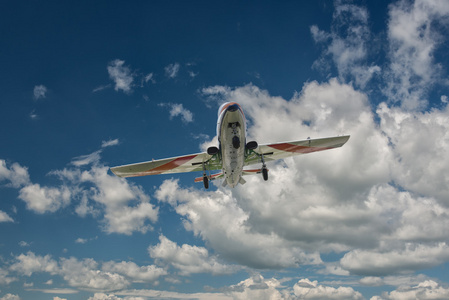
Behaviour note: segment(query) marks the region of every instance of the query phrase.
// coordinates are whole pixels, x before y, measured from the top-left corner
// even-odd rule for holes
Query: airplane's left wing
[[[152,175],[189,172],[199,171],[203,171],[203,165],[204,163],[208,171],[221,169],[221,166],[216,155],[210,155],[205,152],[182,156],[137,163],[114,167],[110,170],[116,175],[120,177],[134,177]]]
[[[249,155],[245,160],[245,165],[249,165],[261,162],[261,154],[266,162],[285,158],[292,156],[326,150],[341,147],[347,142],[350,136],[346,135],[344,136],[339,136],[324,138],[303,140],[261,145]]]

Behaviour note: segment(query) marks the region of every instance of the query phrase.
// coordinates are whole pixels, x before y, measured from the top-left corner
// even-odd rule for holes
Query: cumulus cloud
[[[91,168],[81,171],[79,168],[54,171],[53,174],[70,183],[71,190],[76,193],[76,196],[81,198],[80,206],[76,211],[81,215],[95,211],[93,206],[100,204],[104,209],[103,229],[109,233],[120,233],[130,235],[135,231],[146,232],[153,228],[146,221],[156,222],[159,210],[149,203],[150,199],[141,188],[121,178],[108,174],[109,167],[103,165],[99,162],[96,154],[94,159],[89,156],[83,160],[85,163],[74,165],[87,166]],[[128,204],[133,201],[137,202],[133,205]]]
[[[0,299],[1,300],[21,300],[21,299],[18,295],[7,293],[9,294],[7,294],[1,298]]]
[[[45,272],[54,275],[58,273],[58,265],[56,261],[52,259],[50,255],[42,256],[36,255],[32,252],[28,252],[27,254],[21,254],[16,257],[14,263],[10,266],[10,270],[26,276],[30,276],[34,273],[39,272]]]
[[[30,276],[35,273],[47,273],[51,275],[61,276],[66,281],[70,287],[98,291],[108,291],[119,290],[128,287],[131,282],[155,282],[159,277],[167,274],[165,270],[152,265],[144,266],[139,266],[132,262],[127,262],[123,261],[119,263],[113,262],[105,262],[101,265],[93,259],[62,258],[58,260],[53,259],[50,255],[40,256],[31,252],[17,256],[9,268],[9,270],[23,276]]]
[[[126,66],[123,60],[116,59],[110,62],[107,67],[110,79],[114,81],[115,85],[114,89],[117,91],[121,90],[126,93],[130,93],[132,91],[132,87],[134,76],[131,72],[130,67]]]
[[[396,182],[408,190],[424,195],[434,196],[445,205],[449,205],[449,188],[447,184],[449,159],[445,153],[449,146],[449,129],[447,119],[449,115],[449,109],[447,105],[440,109],[433,108],[426,112],[409,112],[396,107],[388,107],[385,103],[381,103],[377,109],[377,113],[381,121],[380,125],[382,130],[388,137],[392,147],[395,159],[392,161],[393,167],[392,169]]]
[[[34,99],[36,100],[44,98],[46,98],[47,91],[47,87],[43,85],[36,85],[33,90]]]
[[[449,298],[449,289],[432,280],[426,280],[414,286],[403,286],[399,289],[392,291],[388,293],[387,292],[380,296],[373,297],[372,300],[390,300],[413,299],[419,299],[423,300],[428,299],[445,299]]]
[[[281,293],[278,289],[281,288],[281,284],[276,278],[266,279],[259,274],[255,274],[249,278],[244,280],[237,284],[230,287],[230,291],[229,293],[233,299],[280,299],[284,298]]]
[[[377,276],[414,271],[435,266],[449,260],[449,246],[442,242],[435,245],[427,245],[408,243],[403,244],[404,249],[395,249],[387,252],[383,252],[378,250],[353,250],[345,254],[341,261],[341,266],[355,274],[364,275],[372,275]]]
[[[55,212],[61,208],[66,207],[70,203],[71,197],[71,192],[69,188],[63,185],[63,186],[55,188],[51,187],[42,187],[38,184],[29,184],[20,190],[19,198],[25,202],[27,206],[27,208],[36,212],[42,214],[46,212]]]
[[[155,246],[150,246],[148,250],[151,257],[173,266],[174,268],[178,269],[180,275],[187,275],[195,273],[210,273],[215,275],[218,274],[228,274],[234,271],[234,267],[221,264],[216,257],[209,255],[208,250],[203,247],[192,246],[186,244],[179,246],[174,242],[162,235],[159,236],[160,243]]]
[[[262,185],[258,177],[248,177],[246,186],[232,190],[232,197],[236,197],[236,212],[232,213],[234,220],[233,224],[244,224],[249,233],[276,236],[277,247],[292,249],[292,244],[302,251],[316,250],[342,252],[347,254],[332,268],[340,275],[352,273],[368,275],[382,275],[393,273],[411,272],[440,264],[448,260],[446,240],[444,233],[447,226],[447,186],[444,182],[448,171],[445,155],[446,132],[444,119],[448,116],[447,108],[435,109],[425,113],[413,113],[381,103],[375,112],[371,110],[367,95],[351,86],[332,79],[327,83],[309,82],[291,100],[270,96],[268,92],[251,85],[235,88],[217,86],[203,90],[204,95],[226,101],[231,99],[241,104],[250,123],[248,130],[249,137],[263,143],[348,133],[352,136],[344,148],[289,159],[270,166],[270,180]],[[175,197],[173,191],[162,198],[176,207],[178,212],[189,219],[186,228],[193,230],[207,240],[214,249],[229,255],[228,249],[219,247],[219,243],[214,241],[213,235],[219,236],[218,223],[206,226],[202,224],[204,216],[187,198],[189,193],[183,190]],[[226,238],[237,239],[244,235],[240,230],[230,233],[228,228]],[[198,197],[205,199],[212,196],[198,193]],[[225,194],[218,198],[226,199],[226,191],[218,189]],[[409,191],[400,191],[398,184]],[[425,252],[433,253],[432,257],[426,257]],[[248,261],[239,260],[240,263],[249,265]],[[272,259],[268,254],[265,261]],[[423,140],[430,141],[424,145]]]
[[[295,296],[299,297],[299,299],[364,299],[361,293],[357,291],[350,287],[340,287],[336,288],[328,286],[320,285],[319,286],[318,281],[311,281],[308,279],[301,279],[293,286]]]
[[[103,141],[101,149],[90,154],[77,157],[72,160],[71,167],[52,171],[48,174],[60,179],[62,183],[56,186],[42,186],[37,183],[32,183],[29,178],[28,169],[14,162],[9,168],[4,160],[0,160],[0,181],[7,181],[6,186],[20,189],[18,198],[26,202],[26,208],[39,214],[52,213],[66,207],[74,201],[79,201],[75,211],[81,217],[91,214],[95,216],[103,216],[101,222],[103,230],[108,233],[119,233],[129,235],[136,231],[145,233],[153,227],[147,222],[157,222],[158,210],[150,203],[150,199],[141,188],[126,180],[109,174],[109,167],[105,166],[100,162],[103,149],[118,144],[118,139]],[[13,221],[4,212],[0,217],[5,221]]]
[[[314,264],[322,262],[316,252],[307,254],[294,244],[283,239],[275,233],[258,232],[248,224],[249,214],[242,209],[229,190],[221,190],[214,192],[205,192],[180,188],[177,180],[166,180],[156,192],[155,197],[160,201],[170,203],[175,208],[177,213],[186,218],[184,224],[185,228],[206,239],[211,246],[224,257],[240,264],[258,268],[275,268],[296,266],[300,263],[309,264]]]
[[[442,77],[442,66],[435,61],[434,54],[437,47],[444,40],[441,31],[436,28],[440,26],[448,27],[449,8],[443,1],[431,1],[417,0],[412,2],[401,0],[390,5],[388,27],[389,50],[388,55],[390,62],[387,74],[387,86],[384,91],[390,100],[400,102],[405,109],[421,109],[427,106],[426,98],[430,86],[441,81]]]
[[[103,264],[102,269],[105,271],[117,273],[124,275],[128,278],[134,282],[138,282],[142,283],[147,282],[153,282],[157,280],[161,276],[167,275],[167,271],[165,269],[154,266],[155,265],[139,266],[132,262],[123,261],[118,263],[114,262],[107,262]]]
[[[319,29],[316,25],[311,26],[310,30],[313,38],[316,43],[325,46],[322,56],[313,64],[313,68],[329,73],[330,71],[327,61],[328,57],[333,61],[338,71],[339,76],[343,81],[348,80],[353,80],[357,86],[364,88],[374,75],[380,73],[381,69],[378,65],[369,65],[367,61],[369,49],[368,41],[372,38],[370,30],[368,25],[369,21],[369,15],[366,8],[352,4],[342,3],[342,1],[335,1],[336,6],[333,16],[333,20],[330,33]]]
[[[8,181],[7,186],[15,188],[18,188],[23,186],[29,184],[30,180],[28,170],[26,167],[22,167],[19,163],[14,163],[9,167],[8,167],[5,160],[0,159],[0,183],[3,181]]]

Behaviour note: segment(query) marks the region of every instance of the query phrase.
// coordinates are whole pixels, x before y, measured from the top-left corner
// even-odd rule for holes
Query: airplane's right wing
[[[188,172],[203,171],[203,163],[206,163],[206,167],[208,171],[221,169],[221,163],[217,157],[204,152],[200,153],[169,158],[144,162],[125,165],[122,166],[112,167],[111,170],[114,174],[120,177],[132,177],[152,175],[176,173]]]
[[[263,155],[265,162],[281,159],[296,155],[304,154],[336,148],[343,146],[349,139],[349,134],[344,136],[340,136],[324,138],[285,142],[270,144],[259,145],[259,147],[245,159],[245,165],[255,164],[261,162],[260,156]]]

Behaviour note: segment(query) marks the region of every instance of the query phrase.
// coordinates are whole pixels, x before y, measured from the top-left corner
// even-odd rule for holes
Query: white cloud
[[[30,276],[34,273],[39,272],[44,272],[49,273],[53,275],[58,273],[58,265],[56,261],[52,259],[50,255],[42,256],[36,256],[33,252],[29,252],[26,254],[21,254],[16,257],[14,263],[10,266],[10,270],[26,276]]]
[[[266,279],[259,274],[253,274],[250,278],[246,279],[235,285],[233,285],[226,289],[226,294],[232,296],[232,299],[342,299],[364,299],[361,293],[350,287],[343,287],[345,286],[336,287],[328,286],[320,284],[316,281],[312,281],[306,278],[300,280],[290,288],[283,285],[280,280],[273,278]]]
[[[346,256],[338,263],[326,266],[326,272],[342,275],[353,273],[371,275],[384,275],[414,271],[434,266],[449,260],[444,232],[449,225],[446,217],[449,213],[447,208],[448,190],[444,179],[449,176],[446,159],[447,137],[446,121],[449,110],[445,107],[424,113],[405,112],[400,108],[391,108],[382,103],[373,114],[366,95],[332,78],[328,83],[309,82],[290,101],[271,96],[265,91],[251,85],[233,89],[215,86],[203,94],[208,95],[220,94],[220,99],[237,101],[241,104],[249,121],[248,134],[260,143],[274,142],[347,133],[352,135],[350,141],[340,149],[289,159],[270,166],[270,178],[267,183],[256,177],[248,177],[246,185],[230,191],[220,189],[214,195],[214,205],[235,198],[236,208],[231,214],[229,203],[225,208],[215,209],[207,203],[212,196],[206,193],[184,190],[167,181],[155,196],[173,205],[178,213],[187,218],[186,228],[201,236],[218,252],[242,264],[254,266],[241,255],[236,257],[216,239],[221,239],[236,248],[244,249],[256,257],[254,250],[235,243],[241,239],[252,240],[246,234],[276,237],[276,247],[309,251],[322,251],[346,252]],[[213,215],[215,210],[221,212],[226,224],[208,222],[206,214]],[[227,224],[244,224],[245,230],[231,231]],[[265,266],[282,256],[273,257],[266,255]],[[201,198],[202,208],[197,207],[191,198]],[[394,185],[398,184],[410,191],[401,191]],[[228,214],[234,221],[227,221]],[[380,125],[375,122],[376,118],[380,119]]]
[[[100,164],[102,149],[89,154],[74,158],[70,164],[74,167],[51,171],[50,175],[57,176],[62,182],[60,186],[50,187],[30,182],[28,170],[16,163],[7,168],[5,160],[0,160],[0,181],[9,181],[8,186],[20,189],[18,198],[24,201],[28,209],[40,214],[57,211],[68,206],[73,201],[79,202],[75,210],[78,215],[83,217],[90,213],[95,217],[103,215],[102,225],[105,232],[112,233],[120,233],[129,235],[136,231],[144,233],[153,228],[148,222],[157,222],[158,209],[149,203],[150,199],[141,188],[124,179],[109,174],[109,167]],[[118,139],[103,142],[102,148],[118,144]],[[3,221],[11,221],[6,214],[2,212],[0,216]]]
[[[36,112],[36,110],[32,110],[29,115],[29,116],[32,120],[36,120],[40,117],[39,116]]]
[[[17,278],[13,277],[9,277],[9,273],[8,270],[4,269],[0,267],[0,284],[3,285],[7,285],[11,283],[12,282],[17,281]]]
[[[37,100],[42,98],[46,98],[47,90],[47,88],[43,85],[39,85],[35,86],[33,91],[34,99]]]
[[[336,6],[333,16],[333,21],[330,34],[321,30],[315,25],[311,26],[310,31],[315,42],[319,44],[325,44],[326,47],[321,58],[314,62],[312,67],[329,73],[329,65],[326,59],[329,55],[337,68],[339,76],[342,81],[349,81],[354,80],[357,86],[364,88],[374,75],[381,72],[381,68],[376,65],[368,65],[367,61],[369,49],[368,42],[372,39],[368,25],[369,17],[368,11],[363,7],[351,4],[342,4],[341,1],[335,1]]]
[[[170,64],[165,67],[165,75],[169,78],[173,79],[173,78],[177,77],[178,74],[180,69],[180,64],[178,63],[173,63],[175,64]]]
[[[283,239],[275,233],[258,232],[252,228],[248,222],[249,215],[239,206],[236,198],[232,197],[231,190],[221,190],[213,192],[208,192],[185,189],[180,188],[177,180],[166,180],[156,192],[155,196],[160,201],[170,203],[175,209],[177,213],[186,218],[184,224],[185,228],[204,238],[213,249],[224,257],[243,265],[259,268],[269,268],[292,267],[299,263],[312,264],[321,263],[318,253],[307,254],[293,244]]]
[[[94,88],[92,92],[94,92],[95,93],[109,88],[113,86],[110,84],[106,84],[108,85],[102,85],[95,88]]]
[[[140,266],[132,262],[123,261],[118,263],[116,262],[107,262],[103,264],[102,269],[105,271],[112,272],[124,275],[128,278],[134,282],[142,282],[140,283],[154,282],[162,276],[167,275],[167,271],[154,265]]]
[[[203,247],[192,246],[185,244],[179,246],[174,242],[162,235],[159,236],[160,243],[155,246],[151,246],[148,250],[151,257],[171,265],[178,270],[180,275],[187,275],[195,273],[210,273],[215,275],[220,274],[228,274],[233,272],[236,268],[219,263],[217,257],[213,256],[210,256],[207,249]]]
[[[112,139],[114,140],[102,141],[102,143],[101,147],[104,148],[112,146],[115,146],[119,144],[119,139]]]
[[[429,87],[441,80],[442,66],[434,61],[434,52],[442,41],[445,33],[436,26],[441,25],[448,27],[449,8],[444,1],[437,1],[417,0],[412,2],[408,1],[398,1],[390,5],[388,27],[389,51],[388,55],[390,60],[389,70],[387,77],[385,93],[391,100],[400,102],[405,109],[419,109],[428,105],[425,97],[429,91]]]
[[[75,241],[75,243],[84,244],[88,242],[88,240],[86,239],[81,238],[77,238]]]
[[[30,276],[35,273],[43,272],[52,275],[59,275],[68,283],[70,287],[78,288],[87,290],[104,291],[120,290],[129,286],[131,282],[153,282],[161,276],[168,274],[165,270],[152,265],[144,266],[139,266],[132,262],[127,262],[123,261],[119,263],[113,262],[104,262],[101,267],[94,259],[84,259],[80,260],[74,257],[68,258],[60,258],[58,262],[48,255],[44,256],[35,255],[32,251],[25,254],[21,254],[15,258],[9,269],[21,275]],[[5,284],[11,282],[17,279],[7,277],[8,273],[5,271],[0,273],[0,280],[2,277]],[[46,293],[54,293],[58,292],[63,293],[61,289],[57,290],[48,290],[47,288]],[[64,293],[72,293],[77,291],[66,289]]]
[[[150,74],[147,74],[144,78],[145,83],[148,83],[150,80],[154,85],[156,82],[154,78],[154,74],[152,73],[148,73]]]
[[[247,279],[242,281],[239,283],[230,287],[230,292],[228,292],[232,297],[234,299],[282,299],[284,298],[278,288],[282,287],[281,286],[280,282],[274,278],[266,279],[259,274],[255,274]]]
[[[93,297],[88,298],[88,300],[117,300],[122,299],[124,298],[120,298],[112,294],[99,293],[95,293]]]
[[[70,286],[86,289],[100,290],[104,291],[122,289],[129,285],[129,281],[123,276],[116,273],[101,271],[99,268],[98,263],[91,259],[87,259],[79,260],[73,257],[68,259],[62,258],[60,262],[60,273]]]
[[[299,299],[360,299],[364,299],[361,293],[357,291],[350,287],[340,287],[336,288],[328,286],[320,285],[319,286],[318,281],[312,281],[308,279],[301,279],[293,286],[295,296],[299,297]]]
[[[143,289],[139,290],[133,289],[135,290],[126,290],[113,293],[115,294],[105,295],[98,295],[98,298],[92,298],[92,300],[104,300],[102,299],[110,300],[122,299],[115,295],[124,296],[128,296],[123,299],[134,300],[132,299],[141,300],[150,298],[161,299],[184,299],[207,300],[211,299],[216,300],[229,300],[233,299],[233,298],[222,293],[206,293],[202,292],[194,293],[183,293],[171,291],[155,290],[147,290]],[[103,297],[112,297],[110,298],[101,298]]]
[[[447,206],[449,197],[449,187],[446,180],[449,176],[449,159],[445,152],[449,146],[449,124],[447,120],[449,116],[449,107],[445,106],[441,109],[432,109],[426,112],[408,112],[398,108],[391,108],[382,102],[377,109],[377,113],[381,121],[381,129],[389,139],[395,158],[391,163],[393,175],[397,183],[408,190],[424,195],[434,196],[441,202]]]
[[[109,168],[99,163],[99,156],[94,153],[81,159],[84,163],[74,165],[89,166],[90,164],[90,169],[83,171],[79,169],[67,169],[51,172],[64,180],[69,180],[71,189],[75,194],[75,196],[81,197],[81,201],[80,206],[76,209],[78,213],[83,216],[90,212],[95,214],[94,204],[100,204],[104,209],[103,229],[109,233],[120,233],[130,235],[135,231],[146,232],[152,228],[146,221],[156,222],[158,211],[149,201],[149,196],[147,196],[141,188],[124,179],[108,173]],[[133,205],[129,207],[129,202],[138,202]],[[94,203],[89,204],[92,200]]]
[[[445,84],[444,74],[442,65],[435,61],[434,55],[439,46],[446,40],[445,31],[448,27],[449,10],[443,1],[423,0],[410,1],[402,0],[393,2],[389,7],[389,17],[388,21],[386,45],[382,45],[381,35],[375,37],[371,32],[369,26],[369,14],[365,7],[346,3],[342,1],[336,1],[330,32],[322,31],[315,25],[311,26],[310,31],[313,39],[319,45],[323,45],[323,52],[320,58],[314,62],[313,67],[323,72],[327,75],[331,74],[331,60],[337,69],[339,78],[343,82],[350,82],[363,90],[375,76],[382,81],[380,88],[390,103],[400,103],[402,107],[408,110],[419,110],[425,108],[428,103],[426,98],[431,87],[437,84]],[[386,55],[387,61],[382,67],[368,61],[377,61],[384,48],[387,49]]]
[[[442,242],[432,246],[427,245],[407,243],[403,245],[404,249],[399,250],[395,249],[387,252],[383,252],[379,249],[369,250],[353,250],[345,254],[341,261],[342,267],[350,271],[354,274],[365,275],[372,275],[376,276],[414,271],[435,266],[449,260],[449,246]]]
[[[422,300],[429,299],[449,299],[449,289],[442,286],[438,283],[432,280],[426,280],[414,286],[403,286],[399,289],[392,291],[388,293],[384,293],[381,297],[377,297],[376,299],[392,300],[413,299],[418,299]]]
[[[34,212],[42,214],[46,212],[55,212],[61,208],[65,207],[70,203],[71,197],[71,192],[69,188],[65,186],[57,187],[59,188],[46,187],[42,187],[38,184],[29,184],[21,189],[19,194],[19,198],[23,200],[27,204],[27,208],[34,211]]]
[[[189,110],[185,108],[184,108],[183,104],[169,103],[160,103],[159,106],[165,107],[169,107],[170,109],[170,119],[180,116],[181,118],[184,123],[188,123],[193,122],[193,113]]]
[[[0,300],[21,300],[21,298],[17,295],[11,294],[9,293],[4,296],[0,298]]]
[[[14,163],[8,168],[6,164],[5,160],[0,159],[0,182],[5,181],[5,180],[10,182],[6,185],[14,188],[18,188],[23,186],[29,184],[30,180],[27,167],[22,167],[19,163]]]
[[[0,210],[0,223],[5,222],[14,222],[14,220],[6,213]]]
[[[158,210],[151,204],[147,202],[142,202],[133,207],[125,205],[113,205],[107,206],[105,217],[105,226],[104,230],[109,233],[118,233],[130,235],[135,231],[137,231],[144,233],[154,228],[145,222],[149,220],[156,223]]]
[[[92,164],[94,164],[98,163],[100,159],[100,155],[102,151],[103,150],[99,150],[87,155],[83,155],[78,157],[73,158],[71,164],[77,167],[80,167]]]
[[[117,91],[121,90],[126,93],[130,93],[132,90],[132,86],[134,78],[133,74],[131,72],[130,68],[124,65],[125,61],[117,59],[110,62],[107,67],[108,72],[110,78],[114,81],[115,85],[114,89]]]
[[[19,244],[19,246],[24,247],[29,247],[30,245],[31,244],[25,241],[20,241]]]

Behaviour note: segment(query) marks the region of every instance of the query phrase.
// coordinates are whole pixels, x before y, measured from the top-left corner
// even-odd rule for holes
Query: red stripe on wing
[[[191,156],[186,156],[177,158],[167,163],[153,169],[151,169],[147,171],[145,171],[146,174],[151,175],[157,175],[173,169],[182,165],[195,158],[198,155],[189,155]]]
[[[171,170],[182,165],[195,158],[198,155],[189,155],[191,156],[186,156],[177,158],[165,164],[159,166],[155,168],[145,171],[133,174],[134,175],[128,175],[125,177],[136,177],[150,175],[158,175],[170,170]]]
[[[334,148],[332,147],[312,147],[296,145],[288,143],[280,143],[282,144],[277,144],[269,145],[269,147],[275,148],[275,149],[288,152],[299,153],[309,153],[326,150]]]

